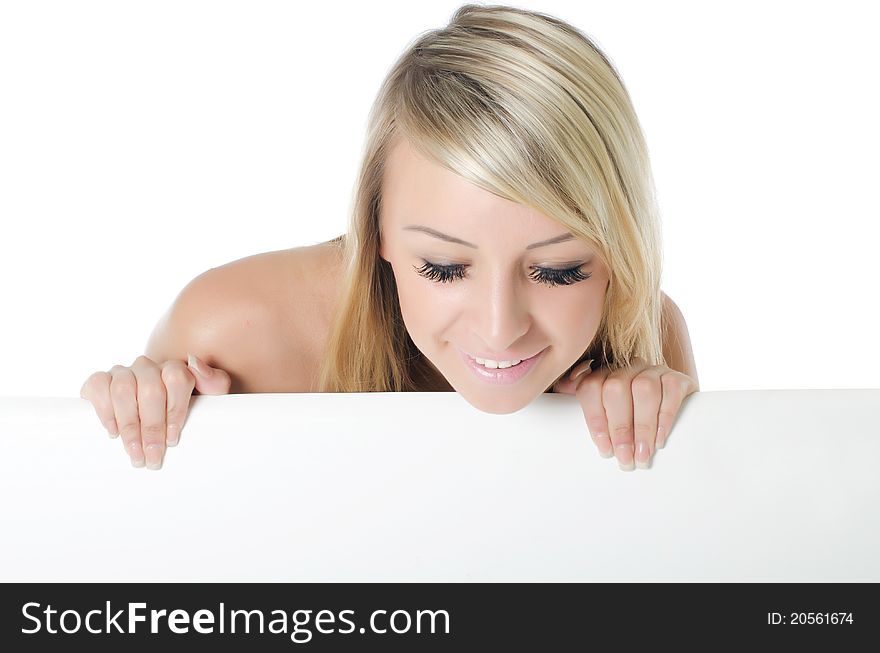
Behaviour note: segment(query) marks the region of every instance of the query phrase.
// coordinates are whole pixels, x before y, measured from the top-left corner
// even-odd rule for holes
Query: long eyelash
[[[591,277],[592,273],[583,274],[579,266],[573,268],[561,270],[557,270],[549,268],[536,267],[530,275],[532,279],[552,286],[559,285],[570,285],[577,282],[585,280]]]
[[[550,268],[535,267],[529,277],[536,281],[550,286],[569,285],[591,278],[592,273],[583,273],[579,266],[573,268],[558,270]],[[460,264],[443,266],[434,264],[426,261],[424,265],[419,268],[414,267],[419,274],[433,281],[443,283],[464,278],[465,266]]]
[[[424,265],[420,268],[413,266],[419,274],[431,280],[443,283],[454,280],[456,278],[460,279],[464,277],[464,265],[456,265],[442,266],[433,264],[426,261]]]

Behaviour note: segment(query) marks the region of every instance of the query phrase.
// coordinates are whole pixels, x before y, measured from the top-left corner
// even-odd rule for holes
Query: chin
[[[470,393],[457,390],[462,397],[471,405],[475,408],[485,413],[503,415],[515,413],[527,406],[530,402],[509,395],[505,396],[500,395],[495,397],[487,395],[476,397]]]

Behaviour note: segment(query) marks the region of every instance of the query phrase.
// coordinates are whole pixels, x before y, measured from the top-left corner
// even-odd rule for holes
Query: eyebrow
[[[464,245],[478,250],[477,245],[468,242],[450,235],[444,234],[427,226],[417,225],[408,225],[402,229],[420,232],[448,242]],[[565,233],[551,238],[528,245],[525,249],[529,250],[548,245],[568,241],[574,239],[574,235],[570,233]]]

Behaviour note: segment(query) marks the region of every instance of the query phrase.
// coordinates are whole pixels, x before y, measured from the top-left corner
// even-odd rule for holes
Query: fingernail
[[[618,460],[620,469],[626,471],[631,471],[634,469],[633,456],[633,445],[626,443],[621,443],[623,444],[616,445],[614,449]]]
[[[656,446],[659,450],[665,447],[666,438],[665,435],[665,429],[662,427],[658,427],[656,442]]]
[[[158,444],[148,444],[145,449],[146,463],[147,469],[156,470],[161,468],[162,456],[162,452]]]
[[[581,375],[591,369],[590,365],[594,359],[590,359],[577,365],[572,371],[569,378],[573,382],[577,380]]]
[[[637,468],[642,469],[648,469],[650,466],[650,451],[645,442],[638,442],[636,449],[635,463]]]
[[[179,427],[175,424],[168,424],[166,428],[167,428],[166,442],[167,446],[172,447],[177,445],[179,441]]]
[[[140,467],[144,467],[145,463],[143,459],[138,460],[132,459],[131,462],[133,467],[140,468]]]
[[[192,367],[199,375],[205,378],[210,377],[213,371],[201,366],[198,358],[191,354],[188,354],[188,366]]]
[[[605,458],[609,458],[614,455],[613,448],[609,438],[607,434],[601,433],[596,435],[596,444],[601,457]]]

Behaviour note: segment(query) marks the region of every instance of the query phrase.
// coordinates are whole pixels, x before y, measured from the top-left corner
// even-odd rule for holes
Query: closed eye
[[[529,276],[533,280],[550,286],[569,285],[591,278],[592,273],[583,273],[580,266],[564,269],[547,268],[535,266]],[[462,264],[444,265],[438,265],[425,261],[423,266],[419,268],[413,266],[417,273],[426,278],[439,283],[451,282],[457,279],[463,279],[466,266]]]

